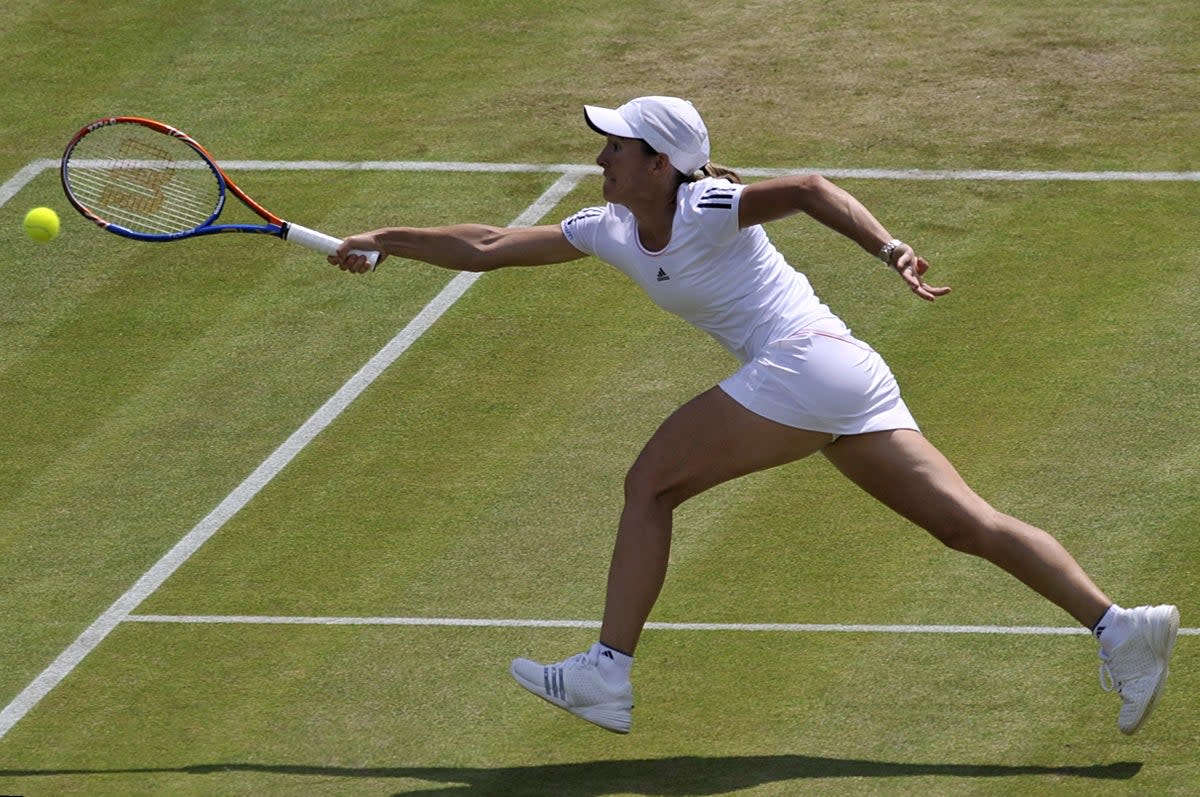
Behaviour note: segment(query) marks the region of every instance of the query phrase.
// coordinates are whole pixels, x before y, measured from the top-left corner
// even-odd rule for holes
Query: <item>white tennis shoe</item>
[[[1168,675],[1170,658],[1175,643],[1180,621],[1178,609],[1173,605],[1143,606],[1127,610],[1127,621],[1132,624],[1127,638],[1109,654],[1101,653],[1100,677],[1101,687],[1106,691],[1117,691],[1123,702],[1118,719],[1118,727],[1122,733],[1133,734],[1144,724],[1161,695]]]
[[[582,653],[555,664],[542,664],[523,658],[513,660],[510,671],[515,680],[524,688],[548,702],[601,727],[617,733],[629,733],[631,726],[631,713],[633,706],[633,692],[631,683],[627,680],[615,687],[609,684],[601,674],[592,653]]]

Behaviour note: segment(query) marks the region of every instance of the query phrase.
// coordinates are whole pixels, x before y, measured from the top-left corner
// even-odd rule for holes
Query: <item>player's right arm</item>
[[[566,262],[584,257],[584,253],[569,242],[558,224],[530,227],[503,228],[480,224],[459,224],[449,226],[430,228],[391,227],[351,236],[345,239],[335,254],[329,256],[329,262],[344,270],[361,273],[370,269],[364,257],[349,253],[353,250],[381,252],[380,262],[389,255],[415,260],[454,270],[480,272],[513,266],[532,266]]]

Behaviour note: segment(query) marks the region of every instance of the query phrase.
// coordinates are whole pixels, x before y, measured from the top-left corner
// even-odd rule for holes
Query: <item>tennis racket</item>
[[[129,116],[99,119],[80,130],[71,140],[62,156],[60,174],[67,199],[82,215],[107,231],[139,241],[163,242],[219,233],[241,232],[272,235],[330,255],[342,244],[340,239],[279,218],[252,199],[233,182],[200,144],[183,132],[155,120]],[[216,224],[225,206],[227,194],[232,194],[267,224]],[[374,270],[379,252],[355,252],[366,256]]]

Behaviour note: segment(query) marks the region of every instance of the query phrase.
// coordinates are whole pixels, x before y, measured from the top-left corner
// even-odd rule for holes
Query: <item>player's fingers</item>
[[[339,258],[343,258],[349,254],[352,250],[368,250],[376,248],[372,239],[366,234],[348,236],[343,239],[334,254]]]
[[[917,291],[922,287],[922,281],[919,276],[921,272],[917,271],[917,264],[910,262],[898,268],[898,272],[902,278],[909,286],[912,290]]]
[[[347,253],[342,253],[340,249],[338,252],[328,257],[330,264],[336,266],[341,270],[356,273],[361,271],[365,262],[365,258],[360,255],[356,255]]]
[[[933,302],[937,297],[942,296],[952,291],[949,286],[939,287],[929,286],[922,283],[912,289],[922,299]]]

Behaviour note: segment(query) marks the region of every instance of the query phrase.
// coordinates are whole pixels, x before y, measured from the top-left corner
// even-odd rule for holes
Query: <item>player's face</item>
[[[606,201],[618,204],[626,204],[648,192],[651,186],[649,175],[657,156],[647,154],[641,140],[624,138],[608,135],[606,139],[606,145],[596,159],[596,163],[602,168],[604,177],[603,194]]]

